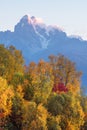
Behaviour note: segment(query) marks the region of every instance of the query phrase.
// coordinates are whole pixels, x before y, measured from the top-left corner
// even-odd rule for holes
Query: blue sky
[[[0,31],[9,29],[12,30],[14,29],[14,27],[21,18],[23,16],[26,14],[30,14],[32,17],[32,15],[38,17],[42,18],[45,24],[50,25],[48,24],[57,25],[70,35],[79,35],[83,37],[85,39],[87,39],[87,4],[87,0],[0,0]]]

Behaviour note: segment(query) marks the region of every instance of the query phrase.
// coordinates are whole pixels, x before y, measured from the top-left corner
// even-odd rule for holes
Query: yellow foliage
[[[80,84],[77,80],[75,84],[72,84],[68,83],[66,87],[68,88],[68,92],[69,91],[75,95],[77,95],[77,92],[79,95],[80,91]]]
[[[47,114],[47,110],[41,105],[43,104],[39,104],[38,107],[35,102],[26,102],[26,100],[24,104],[25,104],[24,110],[23,121],[23,126],[25,130],[27,129],[30,130],[39,130],[43,128],[45,130],[47,130],[46,123]]]
[[[0,110],[2,110],[4,115],[6,116],[7,115],[11,113],[12,101],[13,100],[11,100],[14,95],[13,91],[12,90],[11,86],[8,86],[6,80],[0,77]]]
[[[71,124],[71,121],[68,121],[67,124],[66,130],[76,130],[74,125]]]

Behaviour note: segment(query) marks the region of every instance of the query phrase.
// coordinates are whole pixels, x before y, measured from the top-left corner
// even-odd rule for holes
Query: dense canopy
[[[28,66],[24,65],[24,60],[22,56],[22,53],[14,47],[12,46],[11,46],[7,48],[3,46],[5,45],[0,45],[0,130],[87,130],[87,98],[85,95],[81,94],[80,82],[81,72],[78,72],[75,67],[75,64],[65,57],[61,55],[55,56],[50,55],[50,61],[48,62],[41,60],[37,63],[31,62]]]

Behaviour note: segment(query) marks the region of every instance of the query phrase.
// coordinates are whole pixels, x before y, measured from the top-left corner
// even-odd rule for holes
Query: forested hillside
[[[71,60],[72,61],[76,63],[76,67],[79,72],[80,69],[83,73],[82,78],[82,86],[84,86],[86,90],[87,88],[87,71],[86,73],[87,68],[87,64],[86,60],[87,54],[87,41],[78,36],[68,36],[66,32],[60,29],[60,27],[52,25],[46,25],[42,20],[42,22],[38,20],[38,18],[34,16],[32,16],[24,15],[14,27],[14,30],[11,32],[10,30],[4,31],[0,31],[0,43],[2,43],[6,46],[10,46],[11,45],[15,46],[18,50],[21,50],[26,63],[27,64],[28,64],[32,61],[36,62],[37,64],[40,59],[45,59],[43,60],[48,61],[48,56],[52,54],[54,55],[61,54],[65,56]]]
[[[49,58],[49,62],[45,62],[42,58],[37,64],[35,62],[31,62],[29,65],[25,65],[22,53],[13,46],[7,47],[9,48],[4,47],[4,45],[0,45],[0,130],[87,130],[87,98],[82,91],[80,87],[80,80],[82,73],[77,71],[74,63],[62,55],[55,56],[50,54]]]

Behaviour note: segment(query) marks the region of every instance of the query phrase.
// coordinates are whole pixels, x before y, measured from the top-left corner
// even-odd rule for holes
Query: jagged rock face
[[[42,20],[33,16],[32,17],[25,15],[19,22],[15,27],[13,32],[9,31],[9,30],[4,32],[0,32],[0,43],[4,43],[6,46],[13,45],[18,49],[20,49],[22,52],[25,59],[26,63],[28,63],[31,61],[39,62],[37,61],[42,58],[45,60],[48,60],[48,56],[51,54],[52,54],[56,55],[60,53],[63,54],[73,61],[76,62],[77,68],[78,70],[82,70],[83,72],[83,79],[84,85],[87,85],[87,79],[86,81],[87,75],[87,41],[85,41],[80,38],[72,37],[68,37],[67,34],[60,29],[56,26],[51,26],[53,25],[48,26],[44,24]]]

